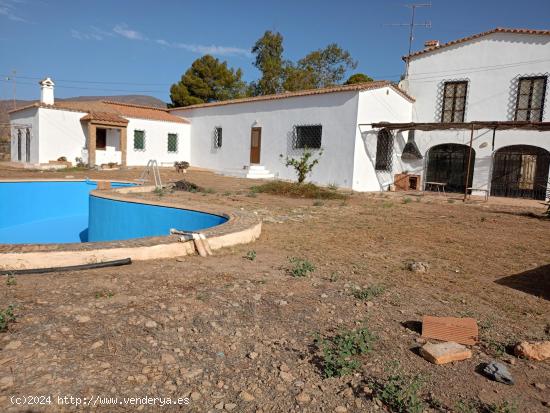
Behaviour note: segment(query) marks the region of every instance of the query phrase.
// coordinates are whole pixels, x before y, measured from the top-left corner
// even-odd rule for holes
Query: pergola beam
[[[381,122],[366,124],[361,124],[358,126],[370,126],[373,128],[383,128],[391,130],[398,130],[402,131],[413,130],[429,131],[457,129],[474,130],[484,129],[503,130],[518,129],[525,130],[550,131],[550,122],[511,121],[473,121],[471,122],[459,122],[455,123],[441,122],[413,122],[403,123]]]

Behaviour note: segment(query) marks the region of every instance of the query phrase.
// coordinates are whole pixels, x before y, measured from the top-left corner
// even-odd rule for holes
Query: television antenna
[[[429,3],[420,3],[410,4],[404,5],[411,9],[411,19],[410,23],[399,23],[387,24],[384,26],[401,27],[409,27],[409,41],[408,52],[407,57],[405,63],[405,73],[404,77],[407,78],[409,71],[409,64],[410,56],[412,52],[412,46],[414,38],[414,31],[415,27],[423,27],[428,29],[432,27],[431,21],[426,21],[423,23],[416,23],[415,21],[417,8],[427,8],[432,6],[431,2]]]

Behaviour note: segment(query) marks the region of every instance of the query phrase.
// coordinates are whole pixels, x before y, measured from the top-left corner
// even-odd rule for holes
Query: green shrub
[[[376,397],[393,412],[400,413],[422,413],[425,408],[425,404],[421,395],[422,382],[419,376],[408,377],[397,373],[391,375],[383,382],[378,382],[374,384],[374,392]]]
[[[335,377],[339,377],[350,374],[357,370],[361,364],[357,357],[371,351],[376,338],[366,327],[360,329],[343,331],[334,337],[322,339],[318,337],[316,344],[320,352],[321,365],[323,374],[326,378]]]
[[[304,277],[315,271],[315,268],[313,264],[307,260],[295,257],[290,257],[289,262],[293,265],[289,270],[290,274],[295,277]]]
[[[287,156],[285,159],[285,166],[289,167],[289,166],[293,167],[297,175],[298,183],[300,184],[304,182],[308,174],[310,174],[315,165],[319,162],[319,159],[323,152],[321,149],[318,153],[318,157],[313,159],[314,153],[309,149],[304,147],[303,155],[299,158],[291,158]],[[282,153],[279,157],[283,158]]]
[[[362,300],[371,300],[371,299],[376,297],[383,293],[385,291],[385,287],[381,285],[374,285],[361,289],[357,289],[353,290],[352,295],[356,298]]]
[[[412,202],[412,199],[408,197],[404,197],[406,198],[403,198],[402,203],[404,204],[408,204]]]
[[[14,313],[14,307],[13,305],[9,305],[6,309],[0,310],[0,332],[6,331],[10,323],[15,322],[16,319]]]
[[[321,199],[347,199],[349,196],[343,193],[330,190],[323,188],[311,183],[305,183],[299,184],[294,182],[276,181],[271,181],[261,185],[251,187],[251,191],[255,193],[266,193],[274,195],[286,196],[296,198],[307,198],[320,200]]]
[[[257,255],[255,250],[250,250],[245,254],[244,258],[248,260],[253,261],[255,260]]]
[[[11,274],[9,274],[7,275],[6,284],[8,286],[13,286],[17,285],[17,281],[15,275]]]

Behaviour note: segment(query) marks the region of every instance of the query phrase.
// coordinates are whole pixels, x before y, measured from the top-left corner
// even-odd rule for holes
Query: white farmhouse
[[[359,191],[420,188],[539,199],[548,197],[550,160],[550,124],[547,110],[548,80],[550,68],[550,30],[497,29],[443,44],[433,41],[426,43],[426,48],[407,57],[407,73],[399,86],[383,81],[215,102],[165,110],[110,102],[54,102],[52,80],[43,80],[41,103],[12,111],[12,160],[29,164],[46,163],[63,156],[72,162],[77,156],[92,165],[114,162],[129,166],[146,164],[150,158],[164,164],[187,160],[193,165],[225,174],[259,178],[294,179],[293,171],[284,166],[284,157],[299,156],[306,147],[323,154],[310,179],[320,184],[332,184]]]

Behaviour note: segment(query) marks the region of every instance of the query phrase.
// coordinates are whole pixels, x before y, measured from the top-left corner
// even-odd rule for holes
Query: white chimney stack
[[[41,85],[41,97],[40,102],[43,104],[49,105],[53,105],[54,103],[54,88],[55,84],[54,83],[49,76],[38,83]]]

